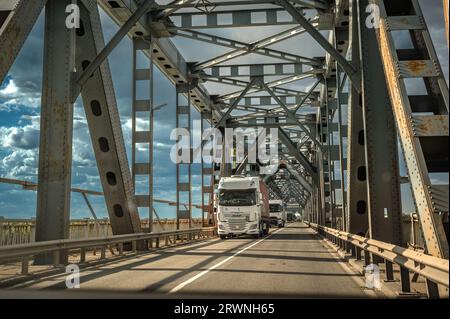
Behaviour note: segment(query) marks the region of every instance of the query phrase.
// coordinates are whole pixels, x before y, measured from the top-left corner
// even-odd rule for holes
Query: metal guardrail
[[[117,245],[119,256],[123,254],[124,244],[131,243],[131,251],[137,251],[137,242],[146,241],[148,249],[152,247],[155,240],[155,247],[159,248],[161,239],[165,240],[165,246],[169,246],[172,237],[176,243],[177,238],[183,242],[186,240],[193,240],[215,236],[216,232],[216,227],[209,227],[207,228],[202,228],[171,231],[166,231],[155,233],[147,233],[120,235],[114,236],[93,238],[81,239],[71,239],[47,241],[20,245],[12,245],[0,247],[0,263],[22,259],[22,274],[28,274],[29,262],[33,256],[45,254],[53,254],[53,264],[57,267],[60,263],[60,257],[62,252],[67,252],[75,250],[80,250],[80,262],[86,262],[86,250],[90,248],[101,248],[101,259],[106,258],[106,248]]]
[[[428,280],[449,288],[449,260],[439,258],[402,247],[352,234],[304,221],[308,226],[315,230],[320,234],[330,239],[342,248],[347,250],[349,247],[344,245],[344,242],[352,245],[352,254],[359,260],[361,256],[360,250],[366,251],[372,254],[380,257],[386,261],[388,265],[396,264],[400,266],[402,278],[402,285],[403,291],[408,290],[409,285],[409,271],[422,276]],[[387,268],[387,280],[393,280],[393,273],[391,268],[391,274]],[[368,258],[368,254],[365,254],[366,265],[370,262]],[[407,276],[403,276],[406,270]],[[407,278],[408,282],[405,282]]]

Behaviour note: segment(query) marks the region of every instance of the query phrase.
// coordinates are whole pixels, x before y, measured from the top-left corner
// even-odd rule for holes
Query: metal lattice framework
[[[378,0],[277,0],[201,1],[183,0],[167,2],[148,0],[78,0],[2,0],[0,23],[0,80],[3,80],[42,9],[46,11],[45,51],[36,236],[38,240],[66,238],[70,198],[72,107],[78,95],[82,96],[111,223],[115,234],[140,233],[138,207],[146,207],[153,217],[153,181],[152,156],[145,162],[139,162],[135,155],[136,144],[147,143],[151,155],[153,151],[153,99],[153,66],[157,67],[176,86],[177,102],[176,113],[177,127],[191,130],[191,112],[194,108],[202,114],[202,127],[244,127],[276,128],[279,136],[280,166],[275,174],[264,177],[272,196],[298,205],[305,219],[311,222],[398,245],[401,241],[401,203],[397,137],[402,147],[428,253],[434,256],[448,258],[448,243],[443,226],[443,218],[448,212],[448,185],[433,185],[429,173],[448,173],[448,148],[441,146],[448,142],[448,88],[417,0],[400,1]],[[149,68],[141,69],[133,63],[133,152],[131,166],[127,160],[107,57],[125,35],[133,40],[133,61],[142,53],[150,61]],[[206,224],[214,224],[213,193],[219,176],[235,174],[259,174],[259,166],[249,163],[246,153],[242,164],[232,165],[202,163],[202,194],[201,205]],[[192,213],[191,164],[181,162],[177,167],[177,219],[191,219]],[[175,44],[178,39],[188,39],[190,44],[220,49],[222,53],[204,60],[186,60]],[[218,29],[243,29],[247,27],[264,27],[270,36],[244,41],[216,34]],[[121,27],[115,36],[105,46],[97,4]],[[64,28],[66,6],[75,2],[81,7],[82,29]],[[367,27],[367,6],[373,4],[380,8],[381,29]],[[397,49],[391,32],[406,31],[414,45],[409,49]],[[422,95],[410,95],[405,83],[408,78],[423,79],[426,89]],[[322,56],[304,56],[298,53],[306,41],[314,42],[321,48]],[[136,176],[148,177],[148,193],[140,196],[134,193]],[[146,114],[150,129],[144,132],[136,131],[136,117],[138,112]],[[146,81],[148,97],[136,97],[137,82]],[[211,85],[219,89],[220,94],[208,93]]]

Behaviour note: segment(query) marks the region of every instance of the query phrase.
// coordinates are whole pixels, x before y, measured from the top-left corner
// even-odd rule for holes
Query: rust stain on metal
[[[426,64],[424,61],[416,60],[411,60],[413,61],[408,61],[406,62],[406,66],[411,73],[414,74],[421,74],[424,69],[426,68]]]

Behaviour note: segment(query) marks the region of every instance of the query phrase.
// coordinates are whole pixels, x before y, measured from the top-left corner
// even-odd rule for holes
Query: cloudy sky
[[[42,13],[4,82],[0,87],[0,176],[32,181],[36,181],[39,135],[39,122],[42,76],[44,15]],[[175,88],[155,69],[155,105],[167,103],[166,107],[156,113],[155,124],[155,176],[154,197],[175,200],[175,165],[171,164],[169,154],[172,143],[169,138],[170,132],[175,126]],[[72,182],[74,187],[96,190],[101,190],[98,174],[83,108],[80,99],[75,104],[73,153],[73,173]],[[131,119],[131,41],[127,38],[122,41],[109,58],[126,144],[130,146]],[[0,184],[0,215],[9,218],[29,218],[35,216],[36,202],[36,192],[26,191],[12,185]],[[422,7],[443,67],[448,79],[448,53],[444,27],[442,5],[440,0],[422,0]],[[200,43],[193,45],[192,41],[175,37],[174,42],[188,61],[198,61],[205,60],[228,51],[222,47],[209,47]],[[239,31],[231,29],[207,31],[237,40],[252,42],[292,27],[292,26],[273,28],[249,28]],[[271,47],[306,56],[320,56],[324,53],[306,34],[291,40],[276,44]],[[82,218],[91,216],[80,194],[72,194],[71,218]],[[193,198],[196,203],[200,203],[200,168],[196,164],[193,168]],[[117,30],[117,27],[102,11],[101,16],[105,36],[108,41]],[[90,198],[98,215],[102,217],[107,217],[103,198],[92,196]],[[157,212],[163,217],[175,217],[175,208],[164,205],[156,205]],[[404,187],[403,211],[407,212],[413,209],[408,187]],[[236,90],[236,86],[224,89],[214,85],[206,85],[211,94],[222,94]],[[285,87],[303,90],[313,83],[307,81],[293,84]],[[255,57],[250,55],[235,62],[250,62]],[[198,114],[194,113],[192,119],[198,119]],[[259,63],[272,61],[259,59]],[[194,215],[199,215],[199,211],[194,211]],[[147,216],[144,211],[141,216]]]

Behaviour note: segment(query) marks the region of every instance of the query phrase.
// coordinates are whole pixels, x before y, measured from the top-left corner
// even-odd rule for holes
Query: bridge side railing
[[[17,245],[12,245],[0,247],[0,264],[13,261],[21,260],[21,274],[28,274],[30,260],[35,256],[46,254],[53,254],[53,262],[54,266],[60,266],[60,254],[78,250],[80,251],[80,263],[86,262],[86,251],[90,249],[100,249],[101,253],[100,259],[106,258],[106,248],[116,247],[119,255],[123,255],[124,249],[124,245],[128,245],[131,252],[137,252],[139,242],[145,242],[147,248],[155,247],[159,249],[161,240],[165,240],[165,246],[169,246],[170,242],[174,243],[178,240],[181,242],[212,237],[216,235],[216,227],[209,227],[207,228],[200,228],[170,231],[165,231],[154,233],[145,233],[121,235],[82,239],[69,239],[48,241]]]
[[[361,259],[361,250],[380,257],[386,262],[386,276],[388,281],[394,280],[394,276],[392,268],[392,264],[396,264],[400,266],[401,283],[403,292],[410,292],[410,280],[409,271],[422,276],[433,283],[442,285],[447,288],[449,287],[449,260],[435,257],[410,249],[379,241],[352,234],[342,231],[308,222],[304,222],[310,227],[346,251],[350,250],[353,256],[357,259]],[[366,266],[370,264],[370,259],[369,254],[364,254],[364,257]]]

